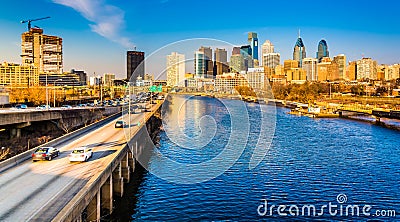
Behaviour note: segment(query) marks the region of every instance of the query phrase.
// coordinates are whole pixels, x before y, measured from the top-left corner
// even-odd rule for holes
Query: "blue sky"
[[[331,56],[345,53],[350,61],[366,56],[387,64],[400,63],[400,14],[398,10],[400,2],[392,0],[372,3],[358,0],[352,1],[337,0],[333,2],[295,1],[271,1],[261,0],[257,1],[221,0],[186,1],[180,0],[31,0],[3,1],[0,10],[0,62],[4,61],[20,63],[20,36],[27,28],[26,24],[20,24],[20,20],[52,16],[49,19],[31,23],[45,29],[45,34],[61,36],[64,42],[64,70],[75,69],[85,70],[89,75],[111,72],[122,78],[126,75],[125,64],[126,51],[135,46],[149,55],[161,47],[174,42],[190,38],[212,38],[238,45],[247,44],[247,31],[257,31],[261,45],[267,38],[274,43],[276,51],[281,53],[281,60],[291,59],[299,28],[305,45],[308,57],[315,57],[319,40],[323,38],[327,41]],[[157,66],[165,66],[165,62],[161,60],[159,64],[146,64],[146,72],[158,72]]]

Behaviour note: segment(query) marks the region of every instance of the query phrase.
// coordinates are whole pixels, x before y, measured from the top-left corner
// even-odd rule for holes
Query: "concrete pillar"
[[[17,133],[17,129],[16,128],[12,128],[11,130],[10,128],[10,137],[11,139],[16,137]]]
[[[80,216],[74,221],[77,222],[83,222],[82,215],[81,213]]]
[[[110,176],[104,184],[101,189],[101,204],[103,209],[105,209],[104,215],[105,214],[111,214],[113,210],[113,184],[112,173]]]
[[[121,162],[118,167],[117,167],[113,173],[113,190],[114,194],[120,197],[124,196],[123,195],[124,182],[123,184],[124,177],[123,179],[122,174],[122,167]]]
[[[100,221],[101,215],[101,193],[99,190],[96,195],[90,202],[87,208],[87,221]]]
[[[135,160],[132,152],[128,152],[128,163],[130,168],[132,172],[132,174],[135,170]]]
[[[130,174],[129,159],[128,152],[127,152],[122,160],[121,159],[122,177],[123,177],[125,182],[128,183],[129,183],[130,179]]]
[[[10,138],[20,138],[21,136],[21,128],[14,128],[10,129]]]

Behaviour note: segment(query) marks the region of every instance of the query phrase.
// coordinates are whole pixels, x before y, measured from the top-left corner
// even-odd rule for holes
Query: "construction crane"
[[[50,18],[50,16],[48,16],[46,17],[34,19],[24,20],[20,22],[23,23],[28,23],[28,32],[31,28],[31,23],[32,21],[36,21]]]

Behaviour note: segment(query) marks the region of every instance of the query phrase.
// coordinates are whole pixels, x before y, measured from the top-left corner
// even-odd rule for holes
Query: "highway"
[[[51,161],[43,161],[33,162],[29,160],[0,174],[0,221],[48,221],[55,217],[57,214],[92,177],[101,173],[103,169],[107,166],[117,154],[126,144],[126,133],[129,129],[114,128],[114,120],[101,127],[80,136],[71,141],[66,142],[57,147],[61,152],[60,156],[55,158]],[[74,148],[80,146],[88,146],[93,148],[94,155],[88,162],[78,163],[70,163],[67,156]],[[140,113],[132,115],[131,123],[136,123],[143,120],[146,113]],[[132,124],[131,131],[135,131],[136,125]]]

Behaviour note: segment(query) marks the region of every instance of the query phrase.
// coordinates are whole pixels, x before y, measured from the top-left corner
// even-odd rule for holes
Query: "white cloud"
[[[117,7],[105,3],[104,0],[52,0],[54,3],[70,7],[77,11],[85,18],[89,21],[95,24],[89,24],[92,31],[110,40],[119,44],[128,49],[134,48],[134,44],[132,43],[130,39],[122,35],[121,32],[125,27],[124,11]]]

